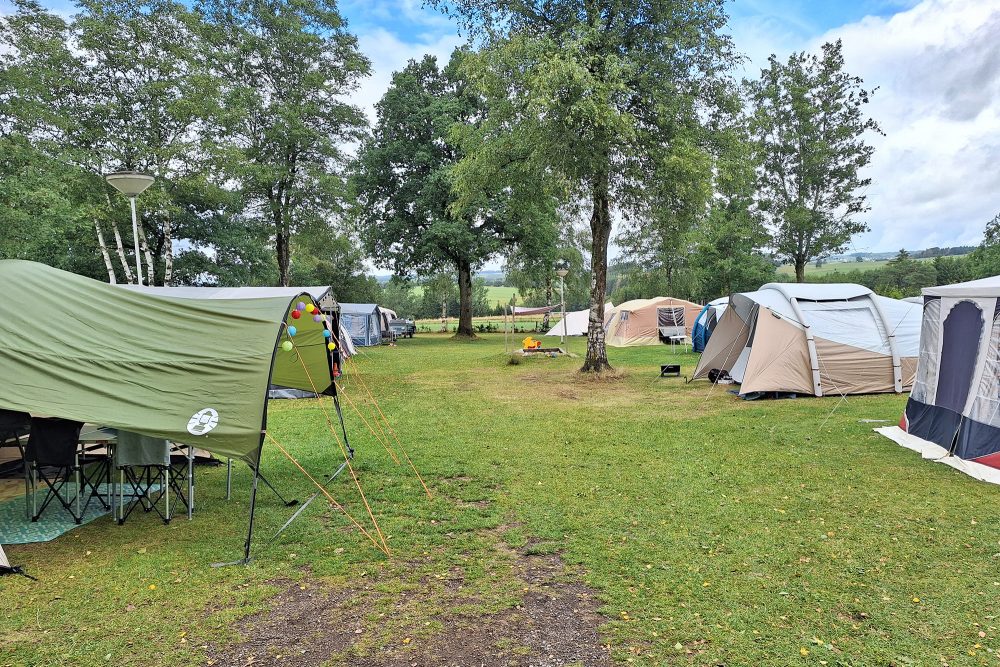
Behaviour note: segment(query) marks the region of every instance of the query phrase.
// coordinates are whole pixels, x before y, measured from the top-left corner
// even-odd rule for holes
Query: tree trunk
[[[116,244],[117,254],[122,265],[127,283],[130,284],[135,284],[135,278],[125,253],[119,228],[116,220],[112,218],[111,223]]]
[[[123,267],[126,283],[131,284],[135,282],[132,272],[127,260],[124,249],[119,228],[117,222],[112,214],[110,220],[116,244],[116,253]],[[110,195],[108,188],[104,188],[105,199],[110,213],[113,208]]]
[[[163,285],[170,286],[172,279],[172,222],[171,217],[168,212],[164,218],[163,228],[164,236],[164,270]]]
[[[456,333],[456,337],[475,337],[472,325],[472,287],[471,264],[465,260],[460,260],[457,265],[458,271],[459,293],[459,316],[458,327]]]
[[[117,284],[116,276],[110,254],[107,247],[98,219],[95,217],[93,220],[101,253],[104,260],[109,279],[109,284]]]
[[[151,286],[155,285],[155,267],[152,256],[144,229],[140,220],[137,226],[140,244],[140,249],[146,261],[146,270],[145,281],[147,285]]]
[[[279,285],[286,287],[290,285],[290,236],[288,231],[284,226],[282,222],[282,216],[280,210],[274,212],[274,216],[276,233],[276,247],[277,261],[279,273]]]
[[[552,282],[551,277],[546,277],[546,306],[549,307],[552,305]],[[550,329],[550,313],[546,312],[543,316],[542,328],[545,333]]]
[[[807,263],[807,259],[803,257],[795,257],[795,274],[797,283],[805,283],[805,268]]]
[[[604,324],[604,306],[606,298],[607,268],[607,257],[611,228],[608,176],[600,173],[594,180],[592,191],[593,207],[591,219],[592,243],[592,272],[586,358],[580,372],[601,372],[611,369],[606,352]]]

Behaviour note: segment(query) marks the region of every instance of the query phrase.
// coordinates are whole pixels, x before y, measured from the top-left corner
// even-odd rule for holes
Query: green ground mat
[[[32,522],[26,517],[24,496],[0,502],[0,544],[20,544],[50,541],[71,530],[110,513],[96,498],[92,499],[84,514],[81,524],[76,524],[72,516],[54,498],[37,522]],[[37,493],[39,506],[44,501],[45,489],[38,489]],[[102,497],[106,497],[107,485],[102,483],[99,487]],[[132,498],[126,493],[126,503]],[[157,490],[155,484],[152,490]]]

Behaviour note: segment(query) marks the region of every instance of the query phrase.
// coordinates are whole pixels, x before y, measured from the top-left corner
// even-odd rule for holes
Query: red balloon
[[[291,313],[291,317],[294,319],[298,319],[302,316],[301,315],[300,311],[294,309]]]

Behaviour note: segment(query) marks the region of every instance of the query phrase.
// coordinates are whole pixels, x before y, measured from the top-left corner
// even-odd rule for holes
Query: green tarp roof
[[[296,320],[288,317],[298,302],[315,303],[309,295],[252,299],[186,299],[156,297],[123,289],[36,263],[5,259],[0,262],[0,408],[84,421],[198,446],[216,453],[255,462],[265,421],[268,383],[300,389],[332,392],[331,363],[324,336],[325,317],[318,323],[305,313]],[[298,329],[294,338],[287,335],[286,322]],[[284,341],[295,343],[291,352],[280,348]]]

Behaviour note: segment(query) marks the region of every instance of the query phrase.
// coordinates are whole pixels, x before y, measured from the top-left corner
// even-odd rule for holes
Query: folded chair
[[[6,443],[10,440],[15,440],[18,447],[21,447],[20,437],[29,433],[30,428],[31,418],[28,413],[0,409],[0,445]]]
[[[26,504],[31,521],[37,521],[54,498],[72,515],[76,523],[82,523],[82,519],[91,500],[96,496],[106,510],[111,508],[101,497],[95,481],[107,476],[110,484],[110,467],[106,456],[90,456],[79,452],[79,437],[83,423],[64,419],[32,417],[30,427],[30,432],[25,450]],[[40,479],[48,490],[39,508],[37,490]],[[96,463],[88,475],[86,467],[92,463]]]
[[[0,447],[13,445],[17,447],[22,458],[24,453],[21,437],[29,433],[31,417],[28,413],[0,409]],[[12,462],[11,467],[14,467],[16,462]],[[19,468],[20,464],[16,464]]]
[[[137,507],[142,507],[144,512],[154,511],[166,524],[172,519],[170,496],[172,481],[170,446],[167,440],[119,430],[114,450],[115,468],[119,475],[118,488],[118,502],[116,508],[116,520],[122,525]]]

